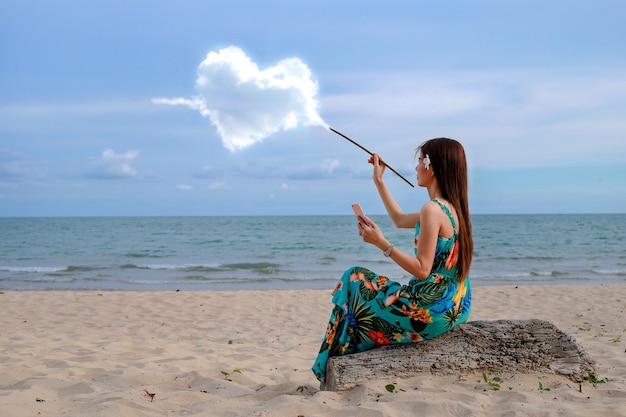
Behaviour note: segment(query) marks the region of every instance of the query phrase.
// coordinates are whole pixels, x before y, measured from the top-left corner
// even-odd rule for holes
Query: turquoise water
[[[353,216],[264,216],[258,217],[4,218],[0,218],[0,290],[59,289],[88,290],[161,290],[290,289],[311,289],[332,288],[343,271],[353,265],[361,265],[400,281],[408,281],[409,275],[383,256],[375,247],[363,243],[357,233]],[[626,214],[603,215],[473,215],[475,255],[471,273],[473,285],[568,283],[599,283],[626,282]],[[412,251],[412,231],[395,229],[386,216],[371,216],[381,226],[389,240],[405,251]]]

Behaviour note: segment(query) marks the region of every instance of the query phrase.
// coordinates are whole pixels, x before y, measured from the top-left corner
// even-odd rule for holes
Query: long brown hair
[[[466,156],[463,146],[457,140],[446,138],[435,138],[427,141],[418,147],[417,156],[421,152],[423,156],[428,155],[431,163],[431,167],[438,182],[442,195],[456,210],[459,223],[458,228],[459,249],[458,260],[458,271],[457,280],[462,281],[468,276],[474,251],[471,220],[469,211],[468,194],[468,180]]]

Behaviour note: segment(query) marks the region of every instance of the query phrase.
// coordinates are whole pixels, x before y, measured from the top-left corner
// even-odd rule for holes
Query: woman
[[[414,254],[404,253],[388,241],[378,226],[369,217],[359,217],[358,230],[364,241],[376,246],[401,267],[413,276],[406,286],[361,267],[352,267],[344,273],[333,294],[334,307],[320,351],[312,370],[319,381],[325,381],[327,357],[360,352],[382,345],[420,341],[435,337],[467,321],[471,304],[471,289],[468,275],[473,252],[472,229],[468,206],[467,179],[467,167],[464,149],[460,143],[452,139],[437,138],[426,141],[418,149],[418,163],[416,167],[418,184],[428,190],[430,201],[424,204],[419,213],[405,214],[391,195],[383,180],[386,167],[378,155],[374,155],[367,161],[373,165],[373,179],[386,210],[397,228],[415,228]]]

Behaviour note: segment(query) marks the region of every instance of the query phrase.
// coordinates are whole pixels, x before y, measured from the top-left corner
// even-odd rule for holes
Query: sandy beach
[[[569,416],[626,416],[626,284],[595,285],[505,286],[475,287],[471,320],[541,318],[574,337],[597,363],[597,378],[606,382],[594,385],[586,381],[581,385],[555,374],[500,374],[502,390],[494,391],[483,380],[481,374],[442,376],[418,374],[408,379],[375,380],[344,393],[321,391],[310,369],[319,347],[330,311],[330,290],[197,292],[92,292],[56,291],[7,292],[0,294],[0,416],[266,416]],[[397,392],[387,392],[385,385],[393,382]]]

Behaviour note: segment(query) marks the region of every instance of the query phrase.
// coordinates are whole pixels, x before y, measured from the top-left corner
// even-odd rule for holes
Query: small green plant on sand
[[[296,389],[297,392],[305,392],[303,391],[308,390],[308,387],[303,385],[299,386]]]
[[[238,369],[234,369],[234,370],[230,372],[222,371],[221,372],[223,376],[224,374],[224,379],[229,381],[233,381],[230,378],[231,375],[235,373],[242,373],[242,371]]]
[[[385,387],[386,390],[391,393],[398,393],[399,391],[406,392],[404,389],[396,389],[395,385],[393,384],[387,384]]]
[[[621,336],[619,336],[610,340],[614,343],[620,343],[621,341]]]
[[[387,384],[385,387],[386,390],[391,393],[397,393],[397,391],[394,384]]]
[[[594,387],[597,387],[598,384],[602,384],[607,382],[610,380],[607,378],[599,379],[593,374],[588,372],[587,379]]]
[[[486,372],[481,375],[483,376],[483,380],[486,382],[489,387],[496,391],[500,390],[501,387],[500,382],[502,382],[502,379],[496,376],[497,377],[489,378]]]
[[[539,386],[538,390],[542,393],[546,391],[550,391],[550,388],[548,387],[544,387],[541,381],[539,381]]]

